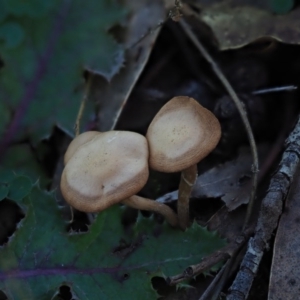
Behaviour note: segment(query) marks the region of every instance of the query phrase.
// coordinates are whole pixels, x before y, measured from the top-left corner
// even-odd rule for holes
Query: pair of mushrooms
[[[72,141],[65,155],[65,166],[61,180],[61,191],[66,201],[77,210],[88,212],[98,212],[104,210],[110,206],[120,202],[137,209],[153,211],[162,214],[171,225],[175,227],[179,225],[183,230],[189,226],[189,196],[197,175],[197,163],[210,153],[216,147],[221,135],[220,124],[214,115],[193,99],[185,96],[179,96],[172,99],[163,106],[152,121],[145,137],[137,133],[125,131],[118,131],[100,132],[92,131],[81,134]],[[163,204],[134,195],[141,190],[148,180],[149,172],[149,167],[155,170],[168,173],[181,171],[181,179],[179,187],[178,204],[178,217],[171,208]]]

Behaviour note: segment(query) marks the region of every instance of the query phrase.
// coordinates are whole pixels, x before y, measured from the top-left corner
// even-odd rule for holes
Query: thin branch
[[[300,115],[297,124],[285,142],[285,151],[282,156],[278,169],[272,177],[270,182],[268,191],[262,202],[260,213],[257,223],[254,237],[249,240],[247,251],[241,264],[240,269],[232,285],[229,290],[229,293],[226,299],[229,300],[243,300],[247,299],[253,281],[256,274],[265,250],[269,248],[269,243],[274,231],[277,227],[278,223],[283,207],[283,203],[288,193],[292,181],[300,160]]]
[[[142,41],[149,35],[153,33],[158,29],[164,25],[168,19],[165,20],[160,22],[153,28],[151,28],[136,41],[131,45],[126,48],[126,50],[128,50],[134,48],[136,46]]]
[[[92,73],[88,75],[88,79],[86,85],[85,90],[80,106],[77,117],[76,119],[74,129],[75,127],[75,137],[77,137],[80,133],[80,124],[83,114],[88,97],[89,96],[90,90],[92,83],[93,78],[93,74]]]
[[[250,200],[248,205],[247,212],[244,224],[244,229],[248,226],[256,194],[258,175],[258,158],[257,149],[253,133],[243,104],[238,97],[236,93],[227,79],[224,75],[222,71],[193,32],[189,26],[183,18],[179,22],[185,32],[190,39],[203,56],[211,65],[215,73],[226,89],[228,93],[234,102],[239,112],[245,127],[248,137],[250,145],[253,158],[253,163],[252,170],[253,174],[252,181],[252,187]]]
[[[253,95],[262,95],[272,93],[285,92],[289,92],[294,91],[298,89],[298,86],[292,85],[285,85],[287,86],[282,86],[266,88],[253,91],[252,94]]]
[[[91,72],[88,76],[88,79],[85,87],[85,91],[80,105],[75,123],[74,130],[75,128],[75,137],[77,137],[80,133],[80,124],[84,111],[85,107],[90,91],[90,90],[92,83],[93,75]],[[73,223],[74,219],[74,209],[71,205],[70,207],[71,217],[70,223]]]
[[[231,258],[227,260],[227,262],[223,265],[221,269],[214,278],[213,280],[205,291],[202,295],[199,300],[214,300],[219,299],[219,295],[223,288],[225,283],[225,280],[228,276],[228,274],[233,263],[233,257],[231,257]]]
[[[252,234],[254,230],[254,227],[249,227],[243,234],[239,236],[233,241],[223,248],[206,257],[198,264],[189,266],[180,274],[167,278],[166,280],[169,285],[174,285],[185,280],[193,277],[200,274],[209,269],[218,263],[229,259],[234,256],[241,247],[246,243],[248,239]]]

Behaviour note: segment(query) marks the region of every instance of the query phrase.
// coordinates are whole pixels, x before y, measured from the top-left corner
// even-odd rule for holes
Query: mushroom
[[[186,229],[189,224],[189,198],[192,188],[197,176],[197,163],[207,156],[217,145],[221,136],[221,130],[219,122],[215,116],[209,111],[192,98],[184,96],[177,96],[168,101],[160,110],[154,118],[149,126],[146,136],[149,146],[149,167],[155,170],[168,173],[181,171],[181,178],[179,186],[177,210],[178,214],[179,224],[182,229]]]
[[[66,201],[72,206],[80,211],[89,212],[97,212],[102,211],[114,204],[121,202],[125,204],[141,210],[151,210],[162,214],[172,226],[176,226],[178,218],[171,208],[163,204],[158,203],[152,200],[134,195],[140,191],[147,181],[149,173],[148,164],[148,145],[145,137],[137,133],[126,131],[110,131],[108,132],[87,132],[77,137],[70,145],[71,149],[68,149],[65,158],[66,164],[61,177],[61,191]]]
[[[64,164],[66,165],[69,160],[80,146],[93,139],[96,135],[100,134],[100,132],[96,131],[88,131],[79,135],[71,141],[66,152],[64,156]]]

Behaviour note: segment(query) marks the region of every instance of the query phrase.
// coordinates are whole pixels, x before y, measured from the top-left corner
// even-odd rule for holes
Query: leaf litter
[[[239,48],[255,41],[263,37],[269,37],[285,43],[296,44],[300,44],[300,7],[296,7],[288,13],[288,8],[280,7],[273,1],[230,0],[216,0],[212,1],[198,1],[201,11],[199,18],[211,28],[218,42],[220,50],[232,49]],[[282,3],[291,1],[276,1]],[[284,14],[274,14],[274,10],[278,13]],[[293,7],[290,4],[289,8]]]
[[[126,63],[124,65],[112,79],[108,82],[101,77],[97,77],[93,86],[93,92],[95,99],[99,101],[100,108],[98,116],[98,127],[103,131],[110,130],[115,128],[117,121],[127,102],[128,98],[140,76],[149,58],[152,49],[160,30],[160,28],[152,32],[148,31],[152,29],[165,18],[165,11],[160,0],[151,1],[151,4],[144,0],[140,1],[126,1],[126,7],[131,13],[131,18],[127,21],[125,30],[122,31],[122,39],[125,45],[126,50],[124,58]]]
[[[128,287],[131,288],[132,288],[132,282],[130,282],[130,279],[135,279],[135,277],[136,273],[137,273],[142,276],[146,275],[142,272],[149,272],[148,277],[143,277],[144,279],[146,278],[146,280],[138,282],[138,284],[140,284],[144,286],[146,285],[147,289],[146,290],[148,294],[150,288],[152,293],[151,295],[151,299],[153,299],[154,296],[155,298],[155,292],[153,292],[149,278],[150,277],[155,275],[152,274],[161,275],[162,271],[161,272],[162,268],[158,268],[159,270],[158,272],[154,271],[157,269],[155,267],[151,268],[150,268],[145,271],[146,268],[144,268],[145,266],[142,261],[138,261],[136,266],[134,259],[133,258],[136,252],[138,253],[139,250],[144,247],[144,244],[148,237],[150,236],[150,240],[154,238],[156,238],[162,235],[164,237],[165,237],[164,232],[166,225],[158,225],[156,222],[155,225],[152,218],[148,219],[143,218],[141,215],[140,215],[138,219],[137,224],[134,225],[133,230],[128,232],[128,227],[126,231],[125,230],[123,227],[123,224],[119,223],[121,224],[117,225],[115,219],[114,222],[115,225],[104,224],[104,223],[103,219],[101,222],[98,220],[102,218],[107,218],[104,216],[111,216],[112,218],[116,217],[120,217],[122,214],[122,210],[121,210],[118,208],[112,208],[112,209],[103,213],[98,216],[94,224],[91,225],[90,230],[85,236],[89,236],[89,238],[87,238],[83,241],[87,241],[85,246],[90,247],[87,245],[97,244],[97,241],[92,241],[95,237],[96,236],[95,231],[93,231],[94,226],[98,227],[97,228],[101,227],[100,232],[101,232],[102,228],[106,227],[111,228],[108,226],[110,226],[114,229],[115,227],[118,234],[119,239],[113,242],[107,244],[105,240],[105,242],[101,240],[100,247],[101,249],[104,245],[105,248],[107,245],[111,248],[110,249],[106,249],[106,247],[101,253],[103,254],[100,254],[100,260],[101,262],[101,258],[104,263],[105,257],[103,260],[104,255],[103,253],[105,252],[111,255],[112,252],[113,254],[113,256],[116,257],[116,261],[120,263],[117,267],[110,265],[107,267],[105,264],[103,264],[105,269],[105,271],[107,271],[106,267],[107,268],[110,270],[108,272],[103,272],[102,265],[99,267],[100,273],[105,273],[101,275],[103,275],[104,280],[108,280],[102,285],[104,285],[106,289],[106,283],[111,283],[107,278],[106,276],[109,274],[112,278],[113,276],[113,280],[117,280],[120,284],[121,281],[123,287],[124,284],[125,286],[125,291]],[[10,249],[13,249],[16,244],[20,242],[18,241],[16,243],[16,239],[18,240],[18,237],[24,225],[27,229],[27,239],[28,237],[28,233],[32,231],[30,229],[31,227],[26,223],[29,219],[29,221],[32,221],[32,219],[28,218],[28,214],[31,213],[33,212],[31,211],[38,212],[40,210],[38,209],[36,210],[34,209],[36,205],[35,202],[36,201],[32,199],[39,198],[39,200],[43,199],[42,203],[43,202],[46,202],[48,206],[50,202],[53,201],[53,195],[45,192],[43,192],[38,188],[35,186],[28,196],[27,194],[25,199],[16,198],[15,201],[19,203],[20,206],[21,204],[23,208],[25,207],[24,203],[27,204],[29,203],[30,204],[28,209],[26,211],[26,218],[19,223],[19,228],[16,232],[14,236],[10,239],[10,242],[5,245],[2,249],[5,253],[6,250],[3,250],[6,247]],[[8,278],[7,275],[12,276],[7,280],[6,280],[5,285],[7,286],[3,287],[3,289],[8,295],[10,291],[11,290],[16,290],[16,294],[17,293],[17,289],[11,289],[10,290],[6,287],[10,286],[14,288],[17,287],[17,288],[20,287],[26,286],[25,291],[27,287],[30,294],[34,288],[31,288],[30,284],[34,285],[32,282],[35,280],[34,276],[30,277],[30,279],[24,279],[26,276],[23,277],[23,279],[19,279],[21,278],[17,276],[18,277],[14,276],[17,274],[18,270],[16,271],[17,268],[12,271],[11,269],[8,273],[7,273],[3,275],[7,279]],[[124,88],[121,83],[121,94],[120,92],[121,97],[124,97],[125,101],[123,102],[118,100],[117,103],[116,108],[114,108],[112,109],[114,117],[115,115],[116,117],[113,121],[117,120],[118,118],[119,111],[123,109],[123,105],[126,102],[128,95],[133,87],[133,86],[135,82],[138,78],[140,74],[139,72],[143,69],[143,65],[141,69],[137,68],[137,73],[134,73],[136,71],[133,71],[133,79],[132,83],[131,84],[129,79],[128,83],[125,83],[125,88]],[[16,35],[16,39],[14,40],[10,40],[6,37],[10,36],[6,33],[9,32],[7,29],[3,28],[5,29],[1,31],[1,27],[0,30],[0,35],[2,39],[6,42],[6,47],[14,47],[23,41],[22,33],[23,27],[21,26],[20,25],[18,30],[18,26],[14,26],[17,24],[11,24],[14,25],[9,27],[7,28],[11,28],[12,32],[16,32],[15,37]],[[69,272],[64,278],[64,280],[59,283],[53,288],[51,287],[50,289],[48,288],[46,280],[42,282],[42,277],[41,280],[39,283],[40,287],[46,287],[47,288],[43,290],[46,291],[46,294],[43,294],[43,297],[47,297],[45,299],[51,298],[53,296],[53,292],[54,290],[56,294],[57,292],[57,290],[61,283],[62,282],[70,287],[72,292],[77,296],[76,292],[78,292],[73,286],[71,281],[68,281],[68,279],[72,278],[67,276],[71,273]],[[57,217],[56,215],[57,219],[53,218],[56,220],[58,220],[58,226],[60,229],[58,230],[59,234],[59,237],[55,237],[57,236],[53,235],[51,242],[50,244],[49,241],[46,241],[44,245],[46,245],[45,248],[52,249],[52,240],[56,246],[55,241],[60,241],[61,235],[65,237],[67,235],[65,232],[65,228],[66,224],[61,220],[61,216]],[[39,249],[40,251],[40,248],[36,245],[32,245],[32,247],[37,247],[34,249],[38,249],[38,251],[37,252],[33,252],[34,255],[32,256],[31,257],[27,251],[27,249],[30,249],[30,247],[26,247],[25,253],[22,253],[24,260],[21,259],[22,267],[26,264],[29,265],[35,260],[36,260],[35,253],[40,254]],[[5,129],[5,128],[7,125],[7,119],[8,121],[10,117],[10,113],[14,111],[14,104],[9,103],[11,104],[6,104],[4,105],[4,109],[3,111],[4,117],[1,121],[5,124],[0,126],[1,127]],[[90,274],[92,278],[95,275],[91,273],[90,273],[85,277],[81,277],[79,280],[76,276],[76,281],[77,289],[81,289],[81,290],[83,293],[83,299],[87,294],[83,291],[82,286],[85,286],[85,282],[87,282],[89,285],[89,281],[90,277],[89,276]],[[86,262],[88,262],[87,267],[87,269],[91,270],[93,268],[91,267],[90,266],[88,260],[90,260],[90,253],[88,252],[85,253],[86,257],[82,257],[77,261],[82,262],[81,266],[85,267]],[[40,243],[39,246],[43,244],[45,240],[42,242],[41,243],[39,241],[40,236],[45,237],[42,235],[35,235],[35,231],[37,231],[36,224],[40,224],[43,223],[39,221],[38,223],[36,222],[31,223],[34,224],[32,228],[34,229],[32,234],[32,236],[35,236],[36,241],[34,240],[33,244],[36,243]],[[131,263],[135,266],[132,267],[132,265],[126,266],[130,269],[122,269],[122,266],[123,262],[127,260],[129,258],[131,258],[133,262]],[[145,63],[149,54],[151,49],[147,47],[151,47],[151,45],[147,44],[145,54],[146,52],[146,54],[143,59],[143,63]],[[35,269],[33,268],[31,269],[25,269],[19,270],[21,274],[29,275],[31,271]],[[247,180],[248,175],[247,171],[245,171],[243,176],[240,177],[240,183],[242,183]],[[51,257],[50,258],[51,261],[53,259],[55,262],[55,255],[52,256],[51,250],[47,253],[51,253],[47,256],[46,254],[44,261],[47,262],[47,257]],[[85,235],[83,234],[73,234],[70,238],[81,239],[79,238]],[[57,270],[58,270],[58,274],[56,275],[60,276],[63,273],[62,270],[65,265],[63,266],[60,265]],[[25,248],[22,245],[22,241],[24,241],[24,233],[22,233],[20,243],[18,247],[22,247]],[[26,133],[22,133],[19,135],[29,134],[30,136],[30,130],[34,130],[36,129],[33,126],[32,129],[30,127],[27,131]],[[3,12],[0,12],[0,20],[4,20],[2,19],[5,18],[5,12],[1,11]],[[116,75],[114,76],[118,76],[118,74],[122,72],[123,69],[118,68],[120,69],[118,70],[115,69],[114,72],[116,72]],[[112,119],[108,118],[110,119],[105,125],[111,128]],[[101,292],[108,294],[111,292],[112,288],[108,290],[110,291],[104,290],[102,288]],[[69,243],[69,239],[67,243],[66,241],[66,244],[71,244],[69,245],[71,248],[78,249],[71,243]],[[59,215],[61,212],[61,210],[57,210],[57,208],[53,209],[56,211],[53,213]],[[158,260],[157,258],[156,263],[152,264],[156,266],[158,265],[160,267],[162,264],[159,263],[159,259]],[[191,262],[187,261],[189,262],[183,264],[182,267],[181,271]],[[71,264],[69,260],[66,265],[72,268],[74,266],[72,265]],[[110,286],[117,289],[118,288],[114,283]],[[145,297],[145,293],[138,294],[139,296],[144,297]],[[88,108],[87,113],[89,114],[90,111],[93,111],[93,109]],[[150,251],[149,249],[150,256],[152,255],[153,257],[153,249]],[[105,115],[103,115],[102,120],[104,120],[104,124],[106,122],[105,117]],[[197,245],[198,239],[196,243],[196,241],[193,241],[192,245]],[[36,17],[38,17],[38,16],[43,13],[40,10]],[[42,135],[37,132],[39,137],[39,138],[36,139],[39,140]],[[163,245],[165,241],[160,241],[164,248],[166,246],[164,245]],[[57,248],[53,247],[54,248],[59,250],[55,251],[57,252],[57,256],[60,248],[61,247]],[[77,83],[75,90],[79,85],[79,90],[80,88],[81,83],[78,85]],[[43,219],[44,222],[44,220],[47,222],[46,215]],[[65,257],[63,253],[58,254],[60,255],[62,255],[65,260]],[[112,76],[111,82],[113,81],[115,77]],[[163,270],[163,272],[167,272],[168,270],[168,268],[165,269],[167,270]],[[29,14],[27,13],[28,12],[24,13],[24,16],[29,17],[25,14]],[[180,260],[183,257],[179,255],[178,256]],[[81,286],[78,285],[77,284],[80,280]],[[96,246],[91,246],[92,249],[96,248]],[[27,263],[24,261],[28,258],[29,259]],[[5,197],[9,194],[7,193],[2,197]],[[198,256],[197,261],[198,263],[200,258]],[[93,290],[94,289],[94,285],[92,289],[91,287],[89,290]],[[51,209],[50,210],[51,215],[53,211],[52,209]],[[35,266],[32,263],[30,267]],[[51,8],[46,8],[46,11],[50,9]],[[77,104],[74,106],[78,108],[78,105]],[[168,260],[167,259],[166,257],[164,263]],[[34,137],[31,141],[35,141]],[[100,226],[98,222],[100,222],[102,225]],[[152,41],[152,43],[155,39],[155,36]],[[155,246],[158,244],[154,243],[154,247]],[[78,96],[78,98],[78,103],[80,100]],[[45,227],[49,229],[48,225]],[[108,237],[106,236],[104,236],[104,239]],[[94,282],[98,283],[100,282],[98,282],[94,280]],[[50,131],[51,130],[48,130],[48,135]],[[167,227],[168,230],[171,230],[169,229],[171,228]],[[120,228],[122,228],[121,230],[121,234],[120,232]],[[108,265],[110,262],[110,257],[109,260]],[[52,262],[50,262],[49,264],[50,266]],[[42,288],[40,290],[42,294]],[[68,132],[71,133],[70,129]],[[66,273],[69,271],[71,270],[67,270]],[[133,293],[133,291],[131,294],[132,297]],[[36,216],[39,214],[37,212]],[[176,234],[181,234],[177,232]],[[21,248],[17,250],[20,251]],[[44,269],[40,269],[43,271],[44,271]],[[112,270],[113,270],[111,273],[109,272]],[[130,283],[125,283],[128,281]],[[66,130],[66,126],[64,129]],[[244,187],[247,185],[243,185]],[[51,245],[51,246],[47,246],[47,245]],[[80,248],[81,250],[84,248]],[[97,251],[93,251],[91,252],[95,252]],[[28,270],[30,270],[29,272],[28,274]],[[53,5],[52,10],[54,7]],[[29,16],[31,17],[33,17],[34,16]],[[55,203],[54,206],[56,207]],[[140,225],[145,224],[142,226]],[[99,288],[97,291],[100,290]],[[119,81],[122,82],[122,80]],[[114,94],[112,93],[111,93],[112,95]],[[71,124],[71,123],[72,122],[68,123]],[[55,224],[54,228],[56,226]],[[54,232],[56,230],[55,228]],[[191,234],[191,232],[188,233]],[[187,236],[184,237],[187,238]],[[50,238],[48,237],[47,237],[48,239]],[[156,246],[155,250],[157,248]],[[144,255],[143,253],[142,257]],[[43,263],[40,264],[43,265]],[[126,263],[123,264],[126,265]],[[45,263],[44,267],[46,265]],[[76,267],[78,267],[77,264]],[[175,271],[178,272],[178,270]],[[149,275],[150,273],[151,275],[151,276]],[[69,129],[71,128],[70,126]],[[140,227],[137,226],[139,225]],[[181,242],[182,244],[182,239]],[[78,257],[80,256],[79,254]],[[51,270],[51,265],[50,267]],[[4,14],[4,18],[3,16]],[[12,107],[12,111],[11,109]],[[91,233],[92,231],[92,235]],[[68,264],[69,262],[69,266]]]
[[[247,204],[250,198],[251,182],[251,172],[252,158],[250,150],[246,147],[242,147],[239,151],[238,155],[235,159],[215,167],[198,176],[191,193],[191,198],[221,198],[226,205],[229,211],[233,210],[243,204]],[[158,198],[157,201],[163,203],[171,202],[177,200],[178,195],[178,191],[174,191],[166,194]],[[258,150],[260,161],[263,161],[267,154],[268,146],[266,145],[260,145]]]

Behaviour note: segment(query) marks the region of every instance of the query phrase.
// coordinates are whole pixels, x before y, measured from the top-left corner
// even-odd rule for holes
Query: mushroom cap
[[[202,106],[194,99],[186,96],[177,96],[168,101],[160,110],[154,118],[149,126],[146,136],[149,146],[149,164],[152,169],[163,172],[176,172],[181,171],[197,163],[209,154],[215,148],[219,141],[221,136],[221,129],[219,121],[211,112]]]
[[[66,201],[72,206],[80,211],[91,212],[96,212],[101,211],[135,194],[145,185],[149,175],[148,164],[148,145],[145,137],[137,133],[125,131],[110,131],[98,134],[91,140],[79,147],[67,163],[63,171],[61,181],[61,191]]]
[[[66,152],[64,156],[64,164],[66,165],[69,160],[80,146],[93,139],[96,135],[100,134],[100,132],[96,131],[88,131],[79,135],[71,141]]]

